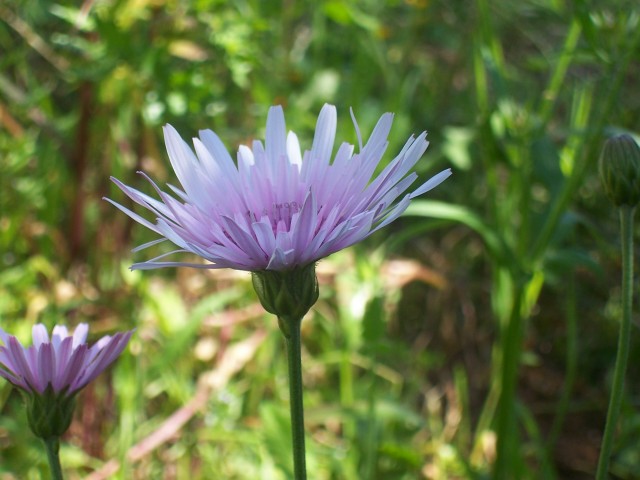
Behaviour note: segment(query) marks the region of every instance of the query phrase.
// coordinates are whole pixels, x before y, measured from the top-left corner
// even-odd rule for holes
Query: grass
[[[212,478],[290,479],[286,361],[275,321],[260,310],[247,275],[230,272],[173,271],[129,272],[132,246],[154,239],[100,199],[104,196],[123,200],[108,180],[111,175],[144,189],[134,170],[143,169],[162,181],[174,182],[161,140],[161,124],[172,123],[182,134],[213,127],[230,149],[262,136],[268,105],[284,103],[288,122],[308,143],[318,110],[325,101],[339,105],[339,138],[356,143],[347,110],[351,105],[365,133],[384,110],[396,112],[389,153],[398,151],[407,135],[428,129],[431,145],[418,169],[422,176],[452,165],[455,175],[430,198],[416,200],[403,218],[363,244],[320,262],[321,299],[302,325],[308,464],[313,479],[593,478],[604,423],[616,342],[619,268],[617,217],[600,190],[594,165],[604,139],[609,133],[638,130],[639,9],[633,2],[477,1],[471,3],[410,1],[236,2],[197,1],[185,2],[56,2],[31,0],[0,5],[0,327],[27,339],[32,324],[89,321],[94,335],[132,327],[138,328],[126,355],[81,395],[77,413],[61,453],[67,478]],[[5,382],[0,383],[0,479],[47,478],[44,452],[27,429],[20,396]],[[629,479],[639,466],[635,445],[637,387],[629,382],[610,471]],[[632,331],[631,362],[640,360]]]

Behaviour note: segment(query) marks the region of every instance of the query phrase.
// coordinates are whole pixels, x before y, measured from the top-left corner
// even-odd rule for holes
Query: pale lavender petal
[[[47,386],[51,383],[55,391],[55,385],[53,385],[55,377],[56,367],[56,358],[55,351],[51,343],[45,343],[39,348],[38,355],[38,384],[36,387],[39,393],[43,393]]]
[[[210,269],[227,268],[214,264],[200,264],[185,262],[141,262],[132,264],[130,268],[132,270],[150,270],[162,268],[175,267],[187,267],[201,269]]]
[[[67,327],[63,325],[55,325],[52,331],[52,341],[59,343],[70,335],[69,334]]]
[[[148,228],[153,231],[157,232],[156,228],[153,224],[134,212],[127,208],[119,204],[108,198],[104,197],[104,201],[105,200],[113,205],[121,211],[137,222]]]
[[[132,249],[131,251],[134,252],[134,253],[150,247],[167,241],[167,239],[165,238],[161,238],[146,243],[138,246]]]
[[[202,142],[206,148],[210,153],[212,158],[216,163],[225,179],[229,179],[231,182],[237,175],[237,170],[232,158],[222,142],[216,134],[212,131],[207,129],[199,131],[199,135]],[[209,168],[206,164],[205,167]]]
[[[34,374],[34,378],[37,378],[38,368],[38,349],[33,345],[27,348],[23,347],[24,354],[30,370]]]
[[[69,337],[64,338],[57,348],[55,348],[55,344],[53,344],[56,355],[57,366],[58,368],[56,374],[56,384],[59,384],[61,378],[59,378],[68,367],[69,361],[73,353],[73,338],[68,336]]]
[[[165,142],[170,160],[174,170],[181,184],[192,199],[197,203],[201,203],[206,197],[200,188],[200,170],[199,165],[195,156],[188,145],[184,142],[176,130],[171,125],[167,125],[162,129],[164,130]]]
[[[41,344],[49,342],[49,336],[45,326],[42,324],[37,324],[32,327],[32,333],[33,345],[37,348],[39,348]]]
[[[251,259],[257,262],[263,261],[265,257],[264,253],[261,249],[257,241],[240,227],[239,227],[234,220],[228,217],[223,217],[227,229],[231,238]]]
[[[4,345],[8,345],[8,343],[10,335],[5,332],[1,327],[0,330],[0,338],[4,344]]]
[[[15,375],[11,372],[0,367],[0,377],[4,378],[14,385],[27,391],[31,391],[31,390],[21,377]]]
[[[377,123],[367,143],[364,147],[363,151],[367,150],[374,151],[381,148],[387,143],[387,140],[393,121],[394,114],[390,113],[384,113]]]
[[[326,104],[322,108],[317,121],[315,134],[311,150],[311,161],[319,161],[326,164],[329,163],[334,144],[337,124],[337,115],[335,106]]]
[[[79,376],[73,386],[73,390],[77,390],[83,387],[94,379],[116,359],[122,352],[126,346],[133,332],[132,330],[127,332],[120,332],[113,336],[110,340],[86,367],[81,376]]]
[[[305,201],[301,211],[298,217],[300,221],[296,222],[295,229],[293,226],[294,245],[296,251],[304,252],[316,229],[317,225],[317,206],[315,198],[312,192],[310,192]]]
[[[436,187],[452,174],[451,169],[447,169],[432,177],[420,187],[411,194],[411,198],[421,195]]]
[[[8,344],[8,350],[13,359],[16,374],[23,378],[28,390],[31,391],[34,389],[38,382],[25,355],[25,352],[22,346],[19,342],[16,337],[10,336]]]
[[[73,348],[77,348],[81,344],[86,343],[86,339],[88,334],[88,324],[82,323],[75,328],[73,336]]]
[[[18,367],[16,366],[12,356],[8,348],[3,346],[4,347],[0,347],[0,365],[3,365],[8,370],[15,374],[19,373],[18,371]],[[8,339],[7,342],[8,345]]]
[[[59,370],[55,380],[54,389],[58,391],[68,388],[70,394],[80,389],[75,387],[78,376],[85,367],[85,361],[88,349],[87,344],[82,344],[72,352],[66,367],[64,370]]]
[[[350,113],[352,121],[353,122],[357,137],[359,146],[359,151],[362,151],[363,148],[363,144],[361,132],[355,117],[355,115],[352,108],[350,108]]]
[[[275,238],[272,227],[269,222],[263,221],[255,222],[251,225],[255,236],[258,243],[265,255],[270,255],[270,253],[274,251],[275,247]]]
[[[286,147],[288,156],[290,163],[300,166],[302,162],[301,152],[299,142],[297,137],[294,132],[289,132],[287,138]]]
[[[85,365],[84,371],[91,364],[104,348],[108,346],[113,340],[113,336],[107,335],[100,339],[90,347],[89,347],[84,361]]]
[[[21,375],[17,366],[16,366],[10,351],[5,347],[0,347],[0,375],[15,385],[28,391],[31,390],[25,382]],[[7,338],[7,345],[11,336],[4,334]]]
[[[281,163],[286,154],[286,128],[283,110],[281,106],[275,106],[270,108],[268,113],[265,143],[265,152],[268,159],[274,163]]]
[[[397,204],[394,208],[383,221],[374,228],[371,233],[372,233],[382,228],[390,223],[396,219],[408,208],[410,201],[411,197],[410,195],[406,195],[401,202]]]

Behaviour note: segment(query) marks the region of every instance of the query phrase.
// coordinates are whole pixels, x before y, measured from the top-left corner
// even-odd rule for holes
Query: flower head
[[[32,328],[33,344],[27,348],[21,345],[17,338],[0,329],[0,339],[5,346],[0,346],[0,375],[24,392],[25,396],[29,426],[35,435],[43,439],[58,438],[68,429],[71,422],[75,405],[75,394],[95,378],[120,355],[132,335],[132,331],[116,333],[113,337],[106,336],[90,347],[86,343],[88,324],[80,324],[70,336],[66,327],[58,325],[53,328],[51,340],[44,325],[38,324]]]
[[[0,375],[17,387],[29,394],[42,395],[50,386],[54,394],[62,394],[72,396],[94,379],[119,356],[127,344],[133,332],[132,331],[116,333],[113,337],[105,336],[89,348],[86,342],[88,331],[88,324],[79,324],[71,336],[66,327],[58,325],[53,328],[51,340],[44,325],[38,324],[32,328],[33,343],[29,348],[22,346],[16,337],[8,334],[0,328],[0,338],[4,344],[0,349]]]
[[[202,131],[193,141],[195,153],[169,124],[163,130],[170,160],[183,189],[168,185],[176,197],[168,195],[143,173],[161,199],[155,199],[117,180],[112,179],[133,201],[153,212],[158,220],[153,223],[112,200],[106,199],[138,222],[157,233],[164,238],[136,247],[139,251],[166,239],[175,244],[178,249],[144,262],[133,264],[132,269],[149,269],[172,266],[188,266],[202,268],[230,268],[252,271],[272,270],[283,271],[305,266],[360,241],[397,218],[408,206],[411,199],[434,188],[451,174],[450,168],[439,173],[410,193],[404,193],[418,177],[411,170],[427,148],[426,133],[409,138],[399,154],[377,177],[373,177],[387,147],[393,115],[388,112],[380,118],[368,142],[363,147],[358,126],[354,121],[360,145],[359,152],[354,154],[354,147],[346,142],[341,144],[332,160],[337,121],[335,106],[325,105],[320,112],[311,149],[301,153],[297,135],[286,131],[283,109],[279,106],[271,107],[268,113],[265,144],[254,140],[252,148],[241,146],[235,163],[216,134],[209,130]],[[162,260],[168,255],[180,252],[195,253],[211,263],[198,264]]]

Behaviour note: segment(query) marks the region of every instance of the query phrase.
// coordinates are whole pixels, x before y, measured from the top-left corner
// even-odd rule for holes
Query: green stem
[[[564,384],[560,399],[556,408],[556,413],[547,442],[547,447],[550,454],[553,450],[559,438],[566,415],[569,410],[569,405],[571,398],[571,393],[575,380],[577,372],[578,348],[578,334],[576,296],[576,287],[575,272],[572,271],[568,281],[567,310],[567,335],[566,358],[566,371]]]
[[[633,277],[633,223],[634,207],[622,206],[620,212],[622,255],[622,321],[620,327],[618,347],[611,394],[596,476],[596,480],[606,480],[608,472],[614,434],[621,406],[624,387],[624,379],[627,365],[631,324]]]
[[[502,378],[497,421],[497,444],[496,461],[494,469],[494,479],[499,480],[513,478],[513,465],[519,463],[519,444],[516,421],[516,388],[519,369],[524,331],[524,319],[522,315],[523,285],[517,283],[514,287],[512,308],[508,324],[501,342],[503,349],[501,361]]]
[[[302,369],[301,358],[301,318],[288,318],[280,317],[279,322],[281,329],[285,335],[288,365],[290,396],[290,411],[292,435],[292,445],[294,469],[294,476],[295,480],[306,480],[305,443],[303,397]]]
[[[51,477],[54,480],[63,480],[63,476],[60,462],[59,457],[59,437],[52,437],[43,440],[48,459],[49,465],[50,465]]]

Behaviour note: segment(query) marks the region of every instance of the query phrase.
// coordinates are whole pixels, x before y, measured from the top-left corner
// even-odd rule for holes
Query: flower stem
[[[624,387],[624,379],[628,360],[632,305],[633,273],[633,223],[634,207],[622,205],[620,209],[622,256],[622,321],[620,326],[618,347],[611,394],[596,476],[596,480],[605,480],[607,477],[614,434],[621,406]]]
[[[59,437],[53,436],[43,440],[48,459],[49,465],[50,465],[51,477],[54,480],[63,480],[63,476],[60,462],[59,457]]]
[[[286,318],[280,317],[279,320],[280,327],[283,332],[285,337],[288,362],[289,383],[290,393],[290,411],[292,435],[292,445],[294,469],[294,476],[295,480],[306,480],[305,441],[302,374],[301,355],[301,318]]]

